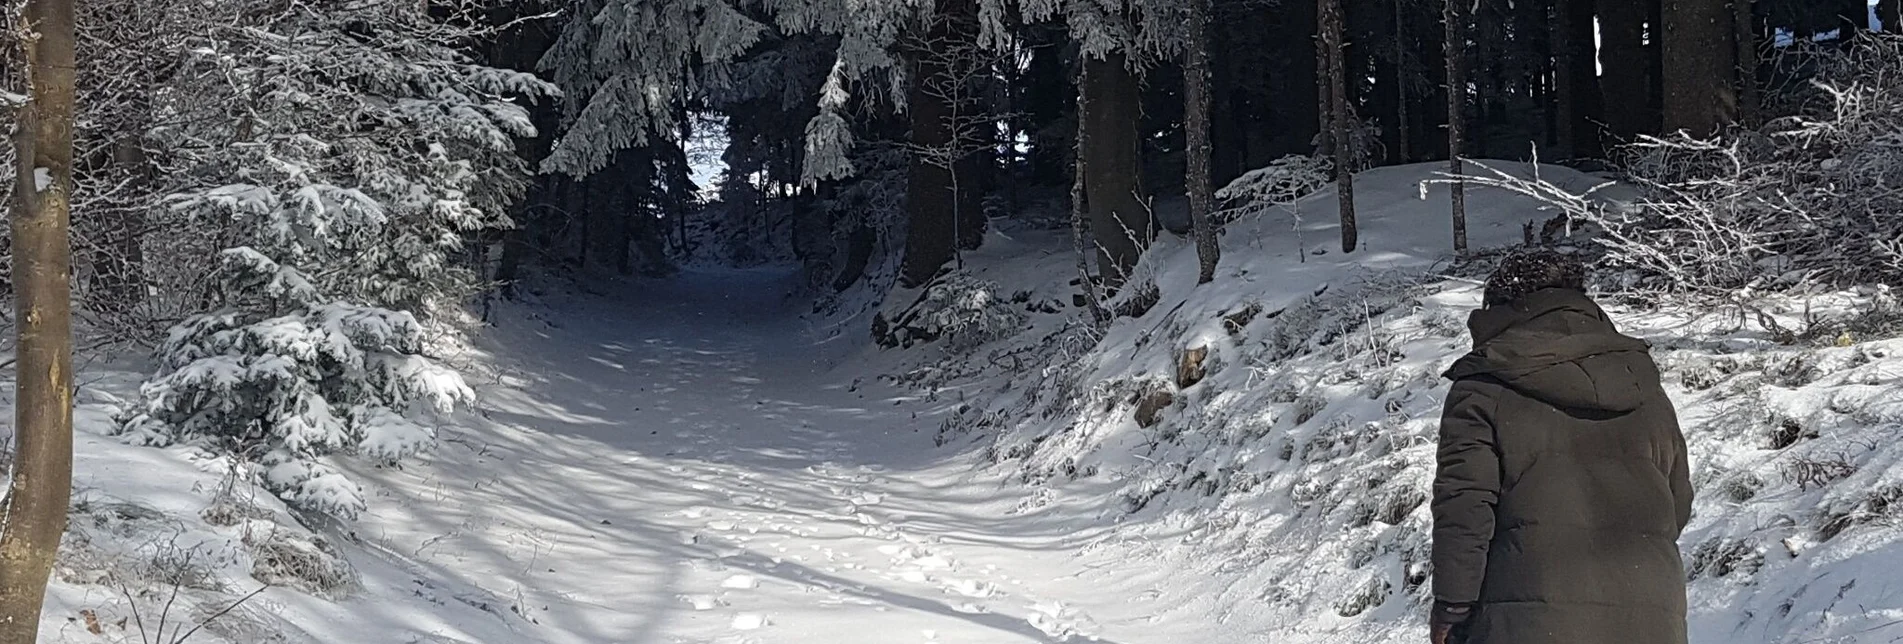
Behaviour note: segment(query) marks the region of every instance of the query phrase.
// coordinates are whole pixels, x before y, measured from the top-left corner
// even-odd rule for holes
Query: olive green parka
[[[1690,518],[1692,494],[1684,439],[1646,342],[1620,334],[1602,309],[1579,291],[1547,288],[1510,304],[1476,310],[1468,320],[1475,347],[1444,374],[1453,382],[1444,405],[1432,502],[1434,599],[1445,604],[1471,606],[1464,644],[1686,644],[1685,576],[1677,539]]]

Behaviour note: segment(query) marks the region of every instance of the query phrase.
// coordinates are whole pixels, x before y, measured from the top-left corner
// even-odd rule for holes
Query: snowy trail
[[[1131,613],[1129,593],[1114,592],[1078,558],[1102,533],[1075,533],[1061,515],[1005,516],[1014,498],[995,482],[970,476],[970,462],[930,447],[935,403],[904,399],[825,368],[844,351],[816,343],[779,300],[784,287],[772,273],[697,274],[641,286],[642,292],[559,307],[548,325],[511,319],[495,334],[495,360],[506,368],[500,382],[483,387],[488,428],[448,432],[433,464],[379,475],[377,499],[360,534],[447,581],[482,588],[537,624],[516,624],[515,641],[657,644],[678,642],[995,643],[1118,640],[1105,634],[1104,615]],[[449,641],[496,642],[495,636],[466,623],[418,629]],[[1126,625],[1159,636],[1145,614]]]

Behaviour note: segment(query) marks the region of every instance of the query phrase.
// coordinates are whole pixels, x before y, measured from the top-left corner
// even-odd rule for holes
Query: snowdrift
[[[995,470],[1029,487],[1019,514],[1091,512],[1118,530],[1104,541],[1134,561],[1117,580],[1169,612],[1205,619],[1215,641],[1378,643],[1421,641],[1430,574],[1428,497],[1445,367],[1468,348],[1464,315],[1477,304],[1486,260],[1452,269],[1446,186],[1420,187],[1439,166],[1403,166],[1368,171],[1356,179],[1362,248],[1340,253],[1333,189],[1230,223],[1216,282],[1198,287],[1194,246],[1167,234],[1147,256],[1126,292],[1157,298],[1142,316],[1119,318],[1100,340],[1074,323],[1074,265],[1064,233],[1025,233],[998,238],[972,257],[949,295],[894,293],[884,313],[919,299],[948,302],[933,311],[979,342],[937,343],[883,358],[896,381],[928,390],[951,409],[939,432],[939,443],[980,449]],[[1758,303],[1755,311],[1639,311],[1608,303],[1623,330],[1654,342],[1688,435],[1700,500],[1683,542],[1692,590],[1693,642],[1887,641],[1902,634],[1903,602],[1888,571],[1903,565],[1903,544],[1890,523],[1903,515],[1903,470],[1895,469],[1903,420],[1903,342],[1879,338],[1895,307],[1885,291]],[[1469,231],[1482,258],[1552,217],[1538,203],[1500,190],[1469,188]],[[1607,180],[1549,165],[1536,170],[1546,180],[1581,193]],[[1860,330],[1804,341],[1780,330],[1823,326],[1823,319],[1847,320]],[[1595,196],[1615,206],[1631,192],[1612,185]],[[1524,177],[1536,171],[1526,163],[1487,163]]]

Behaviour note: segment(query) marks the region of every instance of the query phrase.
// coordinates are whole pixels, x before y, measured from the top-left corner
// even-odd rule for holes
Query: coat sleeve
[[[1493,414],[1497,399],[1484,383],[1462,379],[1451,386],[1440,423],[1436,473],[1431,510],[1433,515],[1432,552],[1435,600],[1451,604],[1468,604],[1479,600],[1489,549],[1495,530],[1495,510],[1500,490],[1501,466],[1496,448]]]
[[[1689,523],[1691,517],[1694,493],[1690,479],[1688,450],[1684,436],[1677,422],[1674,413],[1674,418],[1669,427],[1672,462],[1666,473],[1674,500],[1678,529],[1682,532]]]

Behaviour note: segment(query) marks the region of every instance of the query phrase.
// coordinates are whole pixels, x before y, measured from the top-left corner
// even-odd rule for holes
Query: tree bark
[[[1313,2],[1295,1],[1280,5],[1273,43],[1279,55],[1274,61],[1275,67],[1266,73],[1267,93],[1271,100],[1278,122],[1274,123],[1278,144],[1275,155],[1263,157],[1271,160],[1283,154],[1326,154],[1326,119],[1328,95],[1323,89],[1325,58],[1320,55],[1318,32],[1318,6]],[[1300,97],[1302,92],[1315,92],[1316,100],[1287,100],[1291,97]]]
[[[1137,126],[1140,108],[1140,88],[1122,53],[1113,51],[1102,59],[1086,59],[1082,93],[1089,108],[1080,118],[1080,160],[1085,162],[1085,196],[1098,249],[1101,276],[1108,290],[1113,291],[1124,282],[1150,241],[1154,223],[1141,192]]]
[[[1324,55],[1327,65],[1326,79],[1330,97],[1328,113],[1331,126],[1340,218],[1341,249],[1345,253],[1353,252],[1358,246],[1358,233],[1354,203],[1354,188],[1353,145],[1351,136],[1352,108],[1348,101],[1346,71],[1344,67],[1343,19],[1340,0],[1317,0],[1322,4],[1319,8]]]
[[[1663,40],[1664,127],[1666,131],[1682,130],[1693,136],[1711,136],[1736,119],[1738,107],[1734,78],[1737,65],[1733,29],[1734,18],[1725,0],[1673,0],[1664,3],[1662,11]]]
[[[1077,78],[1076,119],[1079,124],[1075,136],[1073,178],[1071,189],[1071,217],[1073,241],[1075,248],[1080,287],[1094,325],[1098,328],[1103,328],[1110,318],[1101,302],[1096,283],[1089,269],[1089,259],[1093,254],[1088,245],[1091,219],[1087,209],[1087,149],[1089,145],[1090,130],[1081,126],[1090,118],[1091,110],[1090,96],[1083,90],[1088,87],[1092,66],[1086,61],[1080,64]]]
[[[1646,22],[1650,13],[1650,6],[1659,0],[1599,0],[1598,18],[1600,25],[1600,53],[1603,70],[1598,79],[1609,134],[1620,143],[1632,143],[1641,135],[1658,132],[1659,116],[1651,107],[1653,79],[1658,73],[1656,56],[1651,52],[1659,46],[1656,40],[1648,45],[1646,41]]]
[[[1316,27],[1315,38],[1315,83],[1318,96],[1317,138],[1316,155],[1330,157],[1336,156],[1336,138],[1332,128],[1335,116],[1335,99],[1332,86],[1334,53],[1328,36],[1330,28],[1330,8],[1335,0],[1317,0],[1315,16]]]
[[[1457,178],[1463,175],[1463,130],[1467,89],[1465,51],[1466,17],[1461,4],[1467,0],[1444,0],[1444,51],[1447,103],[1447,145],[1449,153],[1449,174]],[[1450,186],[1450,202],[1454,252],[1463,258],[1468,252],[1464,191],[1464,182],[1457,179]]]
[[[72,380],[70,208],[73,166],[73,120],[75,104],[75,25],[73,0],[28,0],[22,21],[37,31],[37,39],[22,43],[29,101],[18,113],[15,131],[17,173],[11,222],[17,358],[14,425],[16,452],[0,530],[0,644],[30,644],[36,640],[45,591],[67,521],[72,471]]]
[[[1555,75],[1553,88],[1555,96],[1557,146],[1561,154],[1574,158],[1594,157],[1600,154],[1596,122],[1602,119],[1597,89],[1593,37],[1593,8],[1591,0],[1558,0],[1553,12],[1554,28]]]
[[[1756,27],[1754,12],[1755,0],[1733,0],[1734,35],[1738,97],[1738,119],[1748,125],[1756,125],[1759,119],[1760,97],[1758,82],[1758,67]]]
[[[924,34],[922,45],[910,53],[914,71],[907,98],[914,152],[910,155],[907,192],[908,230],[900,283],[907,287],[918,287],[930,281],[944,265],[957,258],[961,242],[973,249],[983,240],[982,210],[959,181],[971,179],[958,173],[972,166],[959,155],[974,142],[960,140],[961,110],[975,109],[974,105],[959,104],[964,70],[952,69],[957,50],[976,45],[968,41],[975,32],[976,5],[968,0],[937,0],[935,14]]]
[[[908,288],[920,287],[930,281],[942,267],[955,257],[958,231],[951,167],[926,160],[923,154],[915,152],[909,155],[906,200],[908,224],[900,284]],[[911,143],[920,148],[941,148],[951,143],[953,133],[950,120],[953,109],[947,102],[932,96],[924,80],[944,73],[944,67],[932,56],[919,56],[908,92],[907,114],[911,124]]]
[[[1407,57],[1410,50],[1409,43],[1406,37],[1405,20],[1402,0],[1393,0],[1394,52],[1393,70],[1394,74],[1395,124],[1396,129],[1394,158],[1401,164],[1412,162],[1408,85],[1408,74]]]
[[[1210,166],[1211,149],[1209,115],[1210,105],[1208,0],[1189,0],[1189,25],[1192,41],[1187,49],[1184,63],[1186,160],[1186,188],[1191,222],[1199,259],[1199,284],[1213,281],[1220,254],[1213,223],[1210,218],[1213,200]]]

